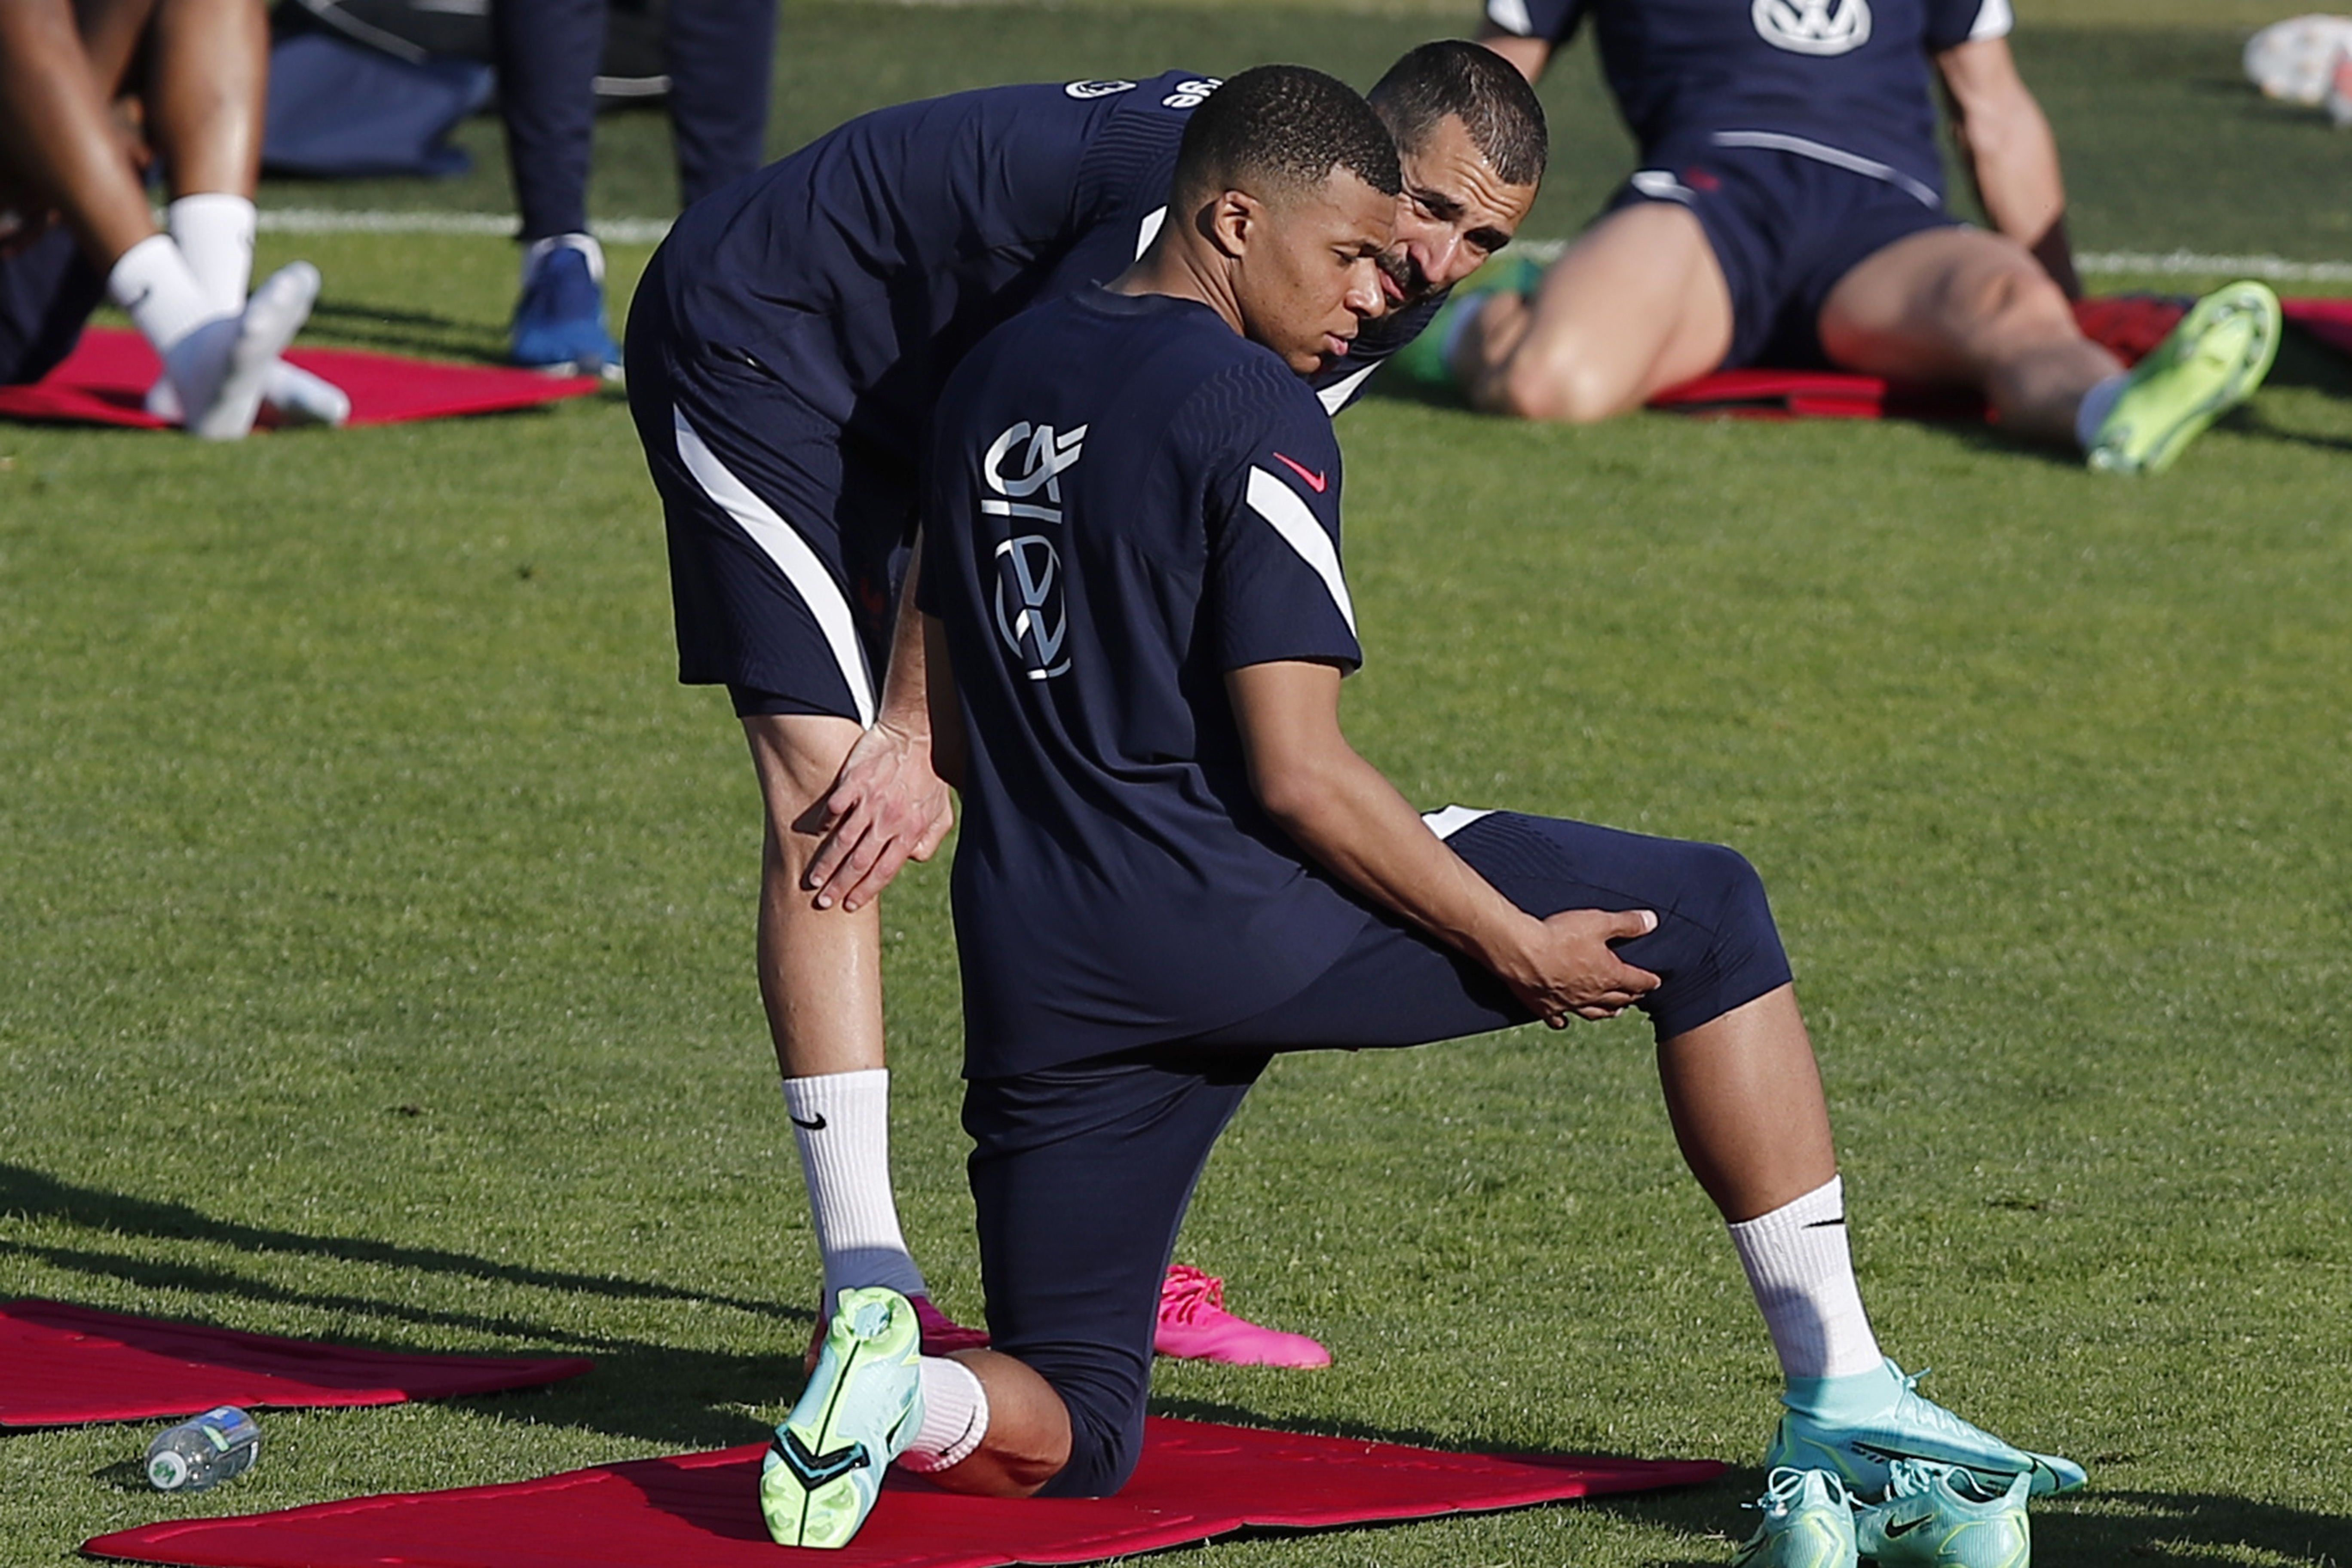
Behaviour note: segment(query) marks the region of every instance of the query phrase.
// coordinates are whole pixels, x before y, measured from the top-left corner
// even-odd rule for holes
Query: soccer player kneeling
[[[1856,1493],[1883,1491],[1897,1459],[1933,1461],[2045,1492],[2081,1484],[2078,1467],[2020,1450],[1920,1398],[1874,1341],[1853,1278],[1827,1111],[1782,949],[1756,873],[1733,851],[1517,814],[1448,809],[1424,820],[1347,744],[1337,720],[1340,679],[1361,660],[1339,548],[1340,452],[1304,375],[1332,363],[1381,304],[1375,259],[1391,242],[1400,171],[1388,134],[1350,89],[1309,69],[1269,66],[1237,76],[1193,116],[1183,136],[1168,220],[1147,255],[1111,286],[1039,307],[992,333],[950,380],[937,417],[920,583],[940,756],[966,805],[953,888],[967,1019],[967,1130],[993,1350],[922,1358],[906,1300],[886,1290],[843,1292],[816,1373],[766,1461],[762,1502],[779,1541],[839,1545],[855,1534],[893,1459],[974,1494],[1105,1496],[1127,1481],[1140,1447],[1160,1275],[1206,1155],[1257,1075],[1278,1051],[1416,1045],[1525,1024],[1649,1013],[1674,1127],[1695,1173],[1726,1216],[1789,1381],[1770,1464],[1830,1472]]]

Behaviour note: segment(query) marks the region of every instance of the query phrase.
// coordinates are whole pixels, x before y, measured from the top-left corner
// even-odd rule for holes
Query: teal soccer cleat
[[[1893,1403],[1869,1418],[1849,1424],[1833,1423],[1790,1409],[1784,1412],[1766,1458],[1767,1468],[1822,1468],[1837,1474],[1858,1497],[1878,1497],[1887,1488],[1892,1463],[1908,1459],[1964,1468],[1985,1489],[2004,1490],[2015,1476],[2028,1476],[2034,1496],[2071,1491],[2085,1485],[2085,1471],[2070,1460],[2021,1450],[1916,1394],[1915,1385],[1924,1374],[1905,1374],[1890,1358],[1885,1364],[1901,1386]]]
[[[875,1504],[885,1469],[913,1440],[922,1425],[923,1406],[919,1369],[920,1326],[908,1299],[883,1287],[842,1290],[814,1373],[764,1458],[760,1490],[762,1513],[772,1539],[782,1545],[835,1548],[849,1545]]]
[[[1733,1568],[1855,1568],[1857,1545],[1853,1500],[1837,1477],[1826,1471],[1776,1468],[1770,1472],[1767,1491],[1757,1506],[1765,1515],[1755,1534],[1738,1550]]]
[[[1903,1460],[1892,1464],[1886,1500],[1861,1509],[1853,1521],[1858,1556],[1879,1568],[2030,1568],[2031,1552],[2026,1504],[2031,1481],[2024,1474],[2015,1477],[2005,1489],[1981,1488],[1969,1470]]]

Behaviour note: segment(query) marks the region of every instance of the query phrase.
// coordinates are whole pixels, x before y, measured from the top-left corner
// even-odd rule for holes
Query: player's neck
[[[1216,312],[1237,335],[1244,331],[1226,258],[1206,247],[1170,243],[1166,232],[1127,270],[1108,286],[1111,291],[1130,295],[1162,295],[1202,303]]]

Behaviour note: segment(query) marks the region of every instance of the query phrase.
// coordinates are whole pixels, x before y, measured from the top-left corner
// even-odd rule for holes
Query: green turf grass
[[[1351,575],[1371,661],[1347,698],[1358,742],[1417,799],[1521,805],[1738,844],[1769,878],[1811,1012],[1843,1139],[1865,1289],[1888,1346],[1964,1413],[2089,1464],[2097,1491],[2033,1515],[2043,1565],[2352,1563],[2347,925],[2348,403],[2312,355],[2154,484],[2105,481],[1974,429],[1632,419],[1589,432],[1533,428],[1377,398],[1347,417]],[[671,685],[659,531],[624,407],[604,398],[516,417],[205,447],[145,435],[0,429],[0,1290],[410,1350],[586,1351],[600,1370],[550,1391],[370,1412],[266,1413],[262,1467],[203,1499],[148,1494],[134,1462],[159,1423],[0,1436],[0,1564],[58,1563],[87,1534],[147,1521],[530,1476],[583,1463],[756,1439],[793,1393],[816,1275],[747,960],[758,836],[751,779],[721,699]],[[1775,1379],[1735,1259],[1672,1150],[1637,1023],[1397,1055],[1297,1058],[1269,1075],[1211,1167],[1183,1255],[1232,1279],[1237,1307],[1325,1338],[1340,1359],[1320,1374],[1163,1366],[1161,1410],[1454,1445],[1721,1455],[1744,1468],[1727,1484],[1658,1500],[1210,1547],[1173,1562],[1295,1568],[1723,1563],[1746,1530]],[[941,865],[912,872],[887,902],[901,1205],[944,1305],[978,1313],[952,1079],[958,1038]],[[461,355],[496,353],[512,254],[488,239],[269,239],[325,266],[330,337]],[[1102,69],[1120,37],[1089,12],[793,11],[804,79],[838,46],[839,101],[919,91],[1067,38],[1046,75]],[[1369,72],[1414,28],[1257,11],[1193,18],[1142,59],[1260,47]],[[2102,228],[2099,246],[2286,247],[2227,168],[2116,162],[2115,178],[2210,216],[2200,237]],[[2238,108],[2174,85],[2178,115]]]

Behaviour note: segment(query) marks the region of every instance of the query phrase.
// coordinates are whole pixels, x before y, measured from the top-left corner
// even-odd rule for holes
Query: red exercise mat
[[[1765,418],[1830,417],[1971,421],[1985,418],[1985,404],[1974,393],[1912,385],[1832,370],[1781,370],[1753,368],[1716,373],[1662,393],[1649,402],[1652,408]],[[2112,351],[2128,366],[2146,355],[2176,326],[2194,301],[2187,298],[2126,293],[2077,300],[2074,312],[2084,335]],[[2329,347],[2352,354],[2352,299],[2294,299],[2282,301],[2286,321]]]
[[[507,411],[588,394],[600,385],[595,376],[555,377],[527,370],[434,362],[357,350],[294,349],[284,359],[340,386],[352,398],[351,426],[380,425]],[[142,428],[166,427],[144,410],[144,397],[159,374],[159,360],[138,332],[121,329],[85,329],[74,352],[40,382],[27,386],[0,386],[0,418],[34,422],[105,425]]]
[[[494,1392],[554,1382],[590,1370],[587,1357],[527,1358],[395,1353],[164,1321],[28,1298],[0,1305],[0,1426],[32,1426],[186,1415],[217,1405],[333,1406],[369,1405]]]
[[[1717,1462],[1565,1458],[1499,1458],[1154,1418],[1147,1422],[1145,1451],[1134,1480],[1115,1499],[988,1500],[949,1494],[896,1471],[856,1542],[837,1552],[780,1548],[770,1542],[756,1503],[762,1446],[589,1468],[518,1484],[354,1500],[246,1517],[152,1525],[91,1539],[81,1550],[98,1556],[205,1568],[362,1568],[394,1563],[426,1568],[773,1568],[785,1560],[837,1568],[988,1568],[998,1563],[1081,1563],[1196,1542],[1247,1526],[1324,1527],[1434,1516],[1705,1482],[1723,1471]]]

